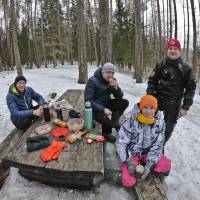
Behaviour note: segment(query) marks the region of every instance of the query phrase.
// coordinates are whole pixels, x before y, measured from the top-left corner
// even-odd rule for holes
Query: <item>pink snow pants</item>
[[[152,165],[152,170],[157,173],[159,174],[163,174],[167,175],[169,172],[171,168],[171,160],[170,160],[166,157],[163,154],[161,158],[153,167]],[[129,172],[128,168],[125,162],[123,162],[122,165],[122,183],[124,187],[131,187],[135,185],[137,180],[137,174],[136,176],[132,176]],[[140,157],[138,156],[132,156],[132,160],[133,164],[139,164],[140,162],[145,163],[146,161],[146,155]]]

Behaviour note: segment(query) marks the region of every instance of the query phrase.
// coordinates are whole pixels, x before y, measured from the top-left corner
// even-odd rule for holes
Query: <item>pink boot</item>
[[[159,160],[157,164],[154,165],[153,170],[158,173],[163,174],[168,174],[170,172],[171,166],[171,160],[166,157],[163,155],[160,160]]]
[[[122,183],[124,187],[131,187],[135,185],[136,183],[136,177],[131,175],[130,174],[127,166],[124,161],[122,164]]]

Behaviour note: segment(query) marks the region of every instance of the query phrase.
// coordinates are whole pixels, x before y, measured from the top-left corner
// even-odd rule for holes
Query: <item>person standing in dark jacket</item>
[[[124,111],[128,106],[129,102],[125,99],[123,99],[123,93],[121,89],[118,85],[117,81],[114,77],[115,70],[115,66],[111,63],[107,63],[95,71],[94,75],[88,81],[85,88],[85,101],[90,101],[93,111],[93,116],[96,121],[102,124],[102,133],[107,141],[111,142],[115,142],[116,138],[112,134],[112,130],[113,126],[117,131],[120,127],[118,119],[119,121],[119,119],[122,115]],[[114,99],[111,99],[111,93],[114,97]]]
[[[43,112],[42,105],[46,103],[45,102],[42,96],[36,92],[30,87],[26,87],[26,83],[27,81],[25,77],[23,76],[17,76],[15,79],[14,84],[11,85],[8,92],[6,100],[7,100],[7,105],[10,111],[11,115],[11,120],[12,122],[17,128],[25,130],[31,125],[36,118],[43,116]],[[32,101],[32,100],[36,101],[38,104],[37,106],[33,106]]]
[[[147,94],[155,96],[158,100],[159,105],[159,109],[164,112],[164,118],[166,123],[165,142],[166,143],[170,137],[177,122],[177,119],[181,117],[186,116],[189,109],[193,102],[193,98],[195,93],[196,85],[196,81],[191,68],[186,62],[184,62],[180,56],[181,54],[181,46],[179,41],[175,39],[170,39],[167,43],[167,57],[159,63],[157,63],[156,67],[151,73],[148,80]]]

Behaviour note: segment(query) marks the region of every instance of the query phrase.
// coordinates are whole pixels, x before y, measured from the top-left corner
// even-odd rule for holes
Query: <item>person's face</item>
[[[175,46],[170,46],[167,50],[167,57],[171,59],[171,60],[175,60],[180,57],[181,54],[180,49]]]
[[[111,80],[109,79],[113,79],[114,75],[114,73],[110,71],[106,71],[108,72],[102,72],[102,75],[104,79],[108,82]]]
[[[152,106],[149,105],[145,106],[142,110],[142,115],[143,113],[144,117],[149,118],[153,118],[155,116],[155,112],[156,112],[154,108]]]
[[[26,86],[26,82],[23,80],[21,80],[17,82],[16,87],[18,91],[23,92],[24,92]]]

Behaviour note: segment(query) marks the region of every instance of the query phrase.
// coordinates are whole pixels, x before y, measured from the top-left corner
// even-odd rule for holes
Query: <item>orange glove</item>
[[[49,161],[57,159],[64,148],[66,143],[67,142],[59,141],[53,141],[51,145],[43,151],[42,152],[40,155],[41,160],[47,162],[45,161]]]

